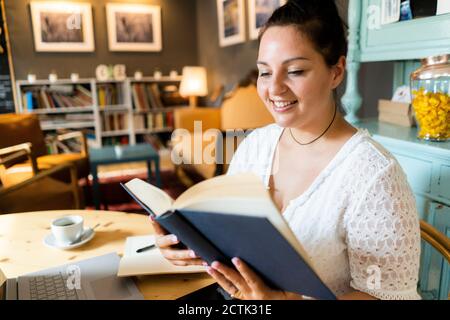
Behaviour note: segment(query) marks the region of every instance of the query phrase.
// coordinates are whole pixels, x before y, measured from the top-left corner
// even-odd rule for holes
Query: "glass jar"
[[[426,58],[422,60],[422,66],[411,74],[412,105],[415,113],[415,117],[419,127],[418,138],[433,141],[447,141],[450,137],[450,54]]]

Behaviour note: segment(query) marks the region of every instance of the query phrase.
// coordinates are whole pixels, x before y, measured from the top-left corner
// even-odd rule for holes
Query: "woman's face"
[[[277,124],[282,127],[299,128],[307,128],[329,118],[329,114],[334,111],[333,90],[339,85],[343,78],[345,69],[345,60],[343,56],[337,65],[331,68],[327,66],[324,59],[320,53],[316,51],[309,39],[303,35],[292,26],[275,26],[266,30],[261,40],[257,64],[259,72],[257,86],[259,95],[274,118]]]

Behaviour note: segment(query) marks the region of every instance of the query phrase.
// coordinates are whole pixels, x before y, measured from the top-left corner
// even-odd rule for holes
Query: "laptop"
[[[131,278],[118,278],[117,274],[120,258],[116,253],[108,254],[72,263],[27,274],[16,278],[7,279],[0,285],[0,300],[143,300],[143,297],[134,282]]]

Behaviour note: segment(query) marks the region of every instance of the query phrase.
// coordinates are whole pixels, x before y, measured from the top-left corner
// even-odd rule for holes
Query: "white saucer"
[[[43,241],[46,246],[59,249],[66,250],[76,248],[86,243],[91,240],[94,236],[95,235],[95,231],[91,228],[85,228],[81,237],[79,241],[74,243],[65,245],[61,245],[57,243],[56,242],[53,234],[51,233],[45,237]]]

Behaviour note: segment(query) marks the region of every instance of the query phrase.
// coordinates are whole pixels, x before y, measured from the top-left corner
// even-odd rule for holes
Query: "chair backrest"
[[[450,239],[438,230],[431,225],[421,219],[420,223],[421,239],[432,247],[446,260],[449,265],[450,263]],[[447,299],[450,300],[450,292],[446,292],[448,293],[444,293],[444,297],[447,296]],[[427,273],[431,270],[421,270],[425,273]],[[445,283],[441,283],[441,287],[443,284],[445,287]],[[442,269],[441,272],[445,272]],[[421,278],[424,276],[422,274]]]
[[[39,120],[36,114],[0,114],[0,138],[0,148],[8,147],[19,144],[28,142],[32,143],[32,152],[35,157],[46,155],[47,151],[44,135],[41,129]]]
[[[450,263],[450,239],[440,232],[435,228],[433,226],[422,220],[420,222],[421,238],[435,248],[439,252],[440,252],[445,259]]]

